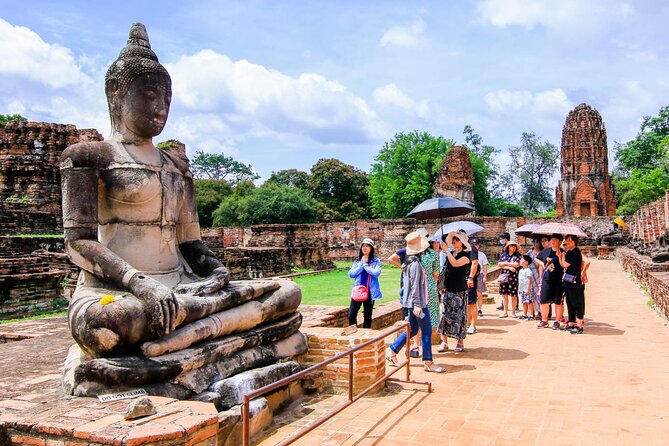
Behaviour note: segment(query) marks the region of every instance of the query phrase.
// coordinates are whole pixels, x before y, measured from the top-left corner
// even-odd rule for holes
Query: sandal
[[[437,351],[441,353],[444,352],[448,351],[448,347],[447,343],[443,342],[442,342],[438,348]]]
[[[424,365],[424,370],[427,372],[442,373],[446,372],[444,368],[439,366],[435,366],[434,363],[430,363],[429,365],[427,364]]]
[[[464,350],[464,345],[462,344],[457,344],[457,345],[454,350],[456,352],[463,352]]]
[[[393,353],[389,353],[386,355],[386,359],[391,365],[395,367],[399,367],[399,363],[397,357],[397,355]]]

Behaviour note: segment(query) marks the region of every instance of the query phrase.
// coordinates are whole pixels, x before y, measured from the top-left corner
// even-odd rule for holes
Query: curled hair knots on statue
[[[159,63],[158,58],[151,48],[148,35],[145,26],[141,23],[134,23],[130,29],[127,44],[120,52],[116,61],[114,61],[107,71],[105,79],[105,92],[111,107],[111,96],[127,92],[132,82],[140,76],[147,73],[163,74],[171,85],[171,80],[169,74],[165,68]]]

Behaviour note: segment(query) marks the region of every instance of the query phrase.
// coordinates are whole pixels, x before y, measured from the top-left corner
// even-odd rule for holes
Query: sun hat
[[[504,249],[503,247],[504,252],[508,253],[509,247],[509,246],[514,245],[516,246],[516,252],[520,252],[521,247],[520,246],[516,241],[512,241],[510,240],[505,244]]]
[[[463,243],[463,251],[471,251],[471,246],[468,241],[468,237],[465,233],[459,232],[454,232],[449,233],[446,238],[446,242],[448,247],[453,247],[453,238],[456,237]]]
[[[362,240],[361,244],[367,244],[373,248],[375,248],[375,245],[372,239],[368,238],[366,238]]]
[[[422,227],[415,230],[417,231],[414,231],[418,233],[422,236],[426,238],[429,238],[429,232],[424,228]]]
[[[405,238],[406,243],[406,255],[415,255],[420,253],[424,251],[429,247],[429,243],[426,237],[422,235],[417,231],[409,233]]]

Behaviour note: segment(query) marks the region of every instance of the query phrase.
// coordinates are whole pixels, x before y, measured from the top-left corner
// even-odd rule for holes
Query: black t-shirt
[[[447,257],[446,263],[448,270],[448,274],[445,285],[446,291],[454,293],[467,290],[467,281],[471,265],[471,263],[458,267],[453,267]],[[465,251],[461,251],[460,253],[454,255],[455,259],[457,260],[463,257],[471,258],[469,253]]]
[[[564,271],[560,264],[555,251],[550,247],[541,251],[536,258],[541,260],[544,264],[544,271],[543,280],[547,280],[551,285],[559,285],[561,284]]]
[[[565,257],[565,262],[569,264],[565,272],[572,275],[576,276],[577,280],[577,284],[581,282],[580,278],[582,265],[583,261],[582,253],[580,252],[579,248],[575,247],[575,248],[571,250],[566,252]]]

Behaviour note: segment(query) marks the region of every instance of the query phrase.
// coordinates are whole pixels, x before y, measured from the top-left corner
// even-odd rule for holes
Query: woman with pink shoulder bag
[[[349,325],[357,325],[357,315],[362,305],[364,314],[363,328],[371,328],[374,301],[382,298],[382,294],[380,288],[378,278],[381,273],[382,266],[380,261],[375,255],[375,246],[373,241],[366,237],[361,243],[358,258],[354,262],[348,274],[354,281],[353,287],[351,293],[351,300],[348,315]]]

